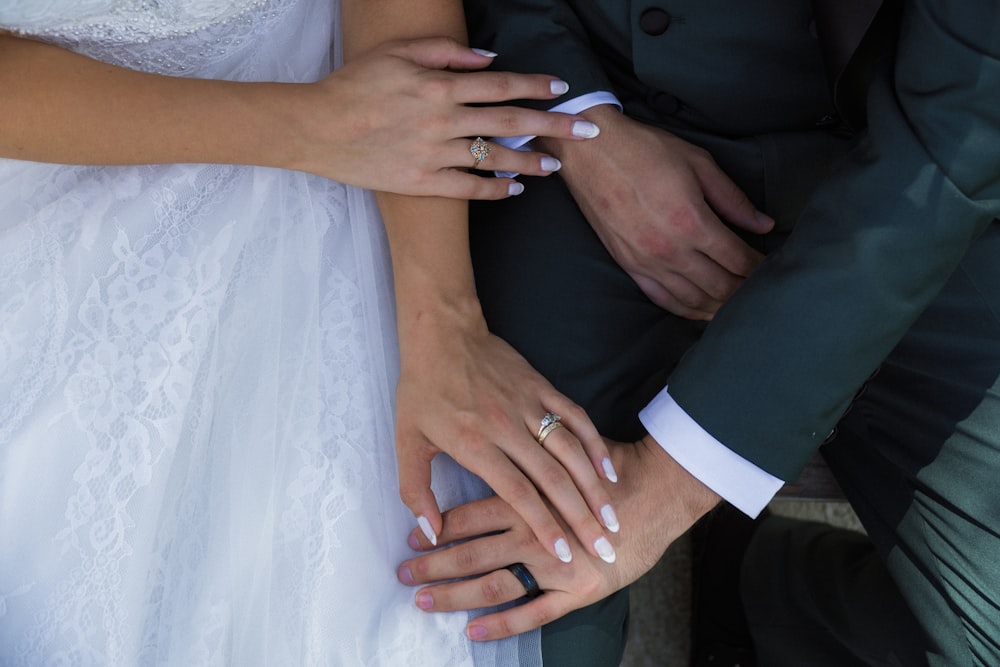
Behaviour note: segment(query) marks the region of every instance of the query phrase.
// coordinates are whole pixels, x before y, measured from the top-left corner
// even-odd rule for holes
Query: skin
[[[610,534],[600,522],[601,510],[612,504],[601,481],[608,450],[584,411],[560,394],[505,342],[488,332],[476,294],[468,244],[467,203],[451,199],[403,197],[385,192],[377,195],[388,235],[393,260],[402,371],[397,390],[396,439],[401,498],[416,516],[425,518],[432,535],[442,531],[441,515],[430,486],[432,458],[443,451],[483,479],[523,517],[547,552],[555,556],[561,543],[577,545],[573,552],[596,554],[596,543]],[[458,41],[465,40],[464,21],[458,2],[367,1],[343,3],[347,38],[344,55],[350,66],[387,41],[444,34]],[[518,159],[535,174],[542,154],[494,149],[480,167],[494,169]],[[535,437],[541,417],[550,410],[562,416],[567,426],[552,433],[541,448]],[[559,130],[551,132],[573,143],[572,123],[580,118],[548,113]],[[537,77],[533,96],[544,98],[551,77]],[[469,139],[459,142],[468,162]],[[487,134],[470,126],[465,135]],[[417,113],[427,102],[421,100],[412,110]]]
[[[488,607],[523,598],[525,588],[505,567],[514,561],[525,564],[545,594],[523,604],[474,619],[465,629],[472,640],[492,640],[531,630],[599,600],[635,581],[658,561],[670,544],[720,501],[720,497],[680,467],[649,435],[640,442],[610,447],[616,466],[621,472],[621,483],[607,486],[622,519],[623,530],[611,538],[619,558],[612,566],[588,554],[566,566],[551,557],[516,512],[499,497],[469,503],[445,513],[440,545],[450,547],[411,558],[400,565],[397,575],[402,584],[421,587],[414,596],[417,606],[432,613]],[[408,537],[411,548],[426,552],[433,548],[417,530]],[[455,583],[435,583],[460,577],[471,577]]]
[[[586,217],[610,253],[651,300],[677,316],[708,321],[764,258],[738,237],[723,221],[756,234],[771,231],[774,220],[756,210],[742,190],[723,173],[708,153],[664,131],[630,119],[611,106],[599,105],[582,114],[601,126],[601,135],[587,145],[546,137],[539,143],[564,163],[560,173]]]
[[[254,165],[295,169],[358,186],[412,194],[494,199],[508,196],[511,180],[486,179],[457,168],[472,166],[466,134],[500,134],[533,128],[547,134],[570,135],[573,119],[526,112],[510,107],[478,110],[464,105],[471,101],[503,101],[503,96],[551,98],[550,77],[480,72],[460,74],[442,68],[469,70],[484,68],[492,61],[447,38],[386,44],[319,81],[307,84],[251,83],[179,78],[139,72],[99,62],[57,47],[0,33],[0,112],[5,120],[0,136],[0,157],[67,164],[116,165],[193,162]],[[538,154],[520,155],[497,149],[489,157],[494,165],[519,165],[529,174],[543,174]],[[402,150],[412,159],[397,160]]]
[[[583,413],[555,392],[501,342],[487,333],[475,297],[468,257],[466,203],[445,197],[497,199],[509,196],[514,181],[473,174],[469,137],[537,133],[573,140],[573,124],[584,119],[508,107],[478,108],[467,104],[525,98],[554,99],[552,76],[475,72],[493,60],[465,47],[460,4],[451,0],[344,1],[348,64],[319,81],[305,84],[249,83],[167,77],[116,67],[43,43],[0,32],[0,117],[0,157],[67,164],[106,165],[185,163],[245,164],[292,169],[389,193],[380,196],[392,247],[399,301],[403,359],[399,451],[404,500],[439,531],[441,520],[427,484],[430,453],[443,450],[475,469],[521,509],[535,530],[550,545],[568,536],[542,497],[571,518],[570,527],[589,545],[604,533],[593,512],[608,503],[594,464],[608,453]],[[520,153],[495,147],[481,167],[546,176],[541,153]],[[554,453],[540,447],[532,437],[542,414],[559,409],[587,445],[564,429],[547,440]],[[495,402],[491,397],[499,387],[525,387]],[[517,464],[532,465],[543,473],[529,481]]]

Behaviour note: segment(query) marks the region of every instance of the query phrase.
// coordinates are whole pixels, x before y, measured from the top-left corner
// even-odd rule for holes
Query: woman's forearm
[[[301,85],[268,83],[244,83],[171,77],[141,72],[102,63],[61,48],[0,33],[0,145],[0,157],[71,164],[133,164],[187,162],[290,166],[298,141],[290,93]]]
[[[439,198],[416,198],[378,192],[378,199],[391,245],[404,357],[407,347],[414,342],[406,333],[423,323],[429,308],[446,309],[458,317],[467,316],[470,322],[482,321],[475,293],[471,263],[469,257],[466,202]],[[465,26],[460,2],[452,0],[345,0],[342,5],[345,40],[345,57],[348,61],[388,40],[444,36],[465,42]]]

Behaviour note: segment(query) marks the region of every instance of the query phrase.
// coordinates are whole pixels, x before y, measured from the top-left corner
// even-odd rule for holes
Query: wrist
[[[478,299],[474,296],[469,296],[435,294],[411,300],[397,309],[397,324],[401,357],[404,367],[412,361],[421,362],[428,350],[456,345],[459,339],[467,339],[490,335]]]
[[[668,502],[674,505],[678,514],[690,525],[717,505],[722,500],[720,496],[681,466],[653,437],[647,434],[637,444],[642,454],[644,471],[648,471],[664,503]]]

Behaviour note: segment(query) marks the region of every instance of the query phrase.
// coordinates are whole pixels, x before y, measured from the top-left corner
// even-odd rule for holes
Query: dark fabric
[[[617,667],[621,663],[628,627],[629,597],[627,588],[601,601],[572,613],[544,627],[542,637],[543,664],[547,667]]]
[[[635,414],[664,385],[694,419],[733,450],[781,478],[791,479],[841,422],[825,453],[874,542],[921,630],[910,632],[885,622],[872,648],[857,627],[834,643],[868,660],[875,654],[910,665],[910,650],[933,664],[1000,664],[1000,576],[995,565],[1000,531],[1000,414],[998,410],[1000,245],[1000,6],[990,1],[906,0],[898,21],[869,56],[873,83],[867,97],[868,131],[850,138],[836,121],[810,3],[776,0],[739,6],[719,1],[681,0],[661,4],[671,19],[643,32],[642,15],[651,5],[624,0],[467,0],[474,44],[500,52],[497,68],[555,73],[569,80],[573,95],[611,87],[634,118],[656,124],[708,149],[758,206],[778,219],[779,230],[755,241],[770,257],[707,327],[675,318],[653,306],[610,259],[557,179],[526,179],[524,196],[472,207],[473,251],[481,297],[490,326],[514,345],[560,389],[587,408],[601,431],[614,439],[631,440],[643,432]],[[859,567],[805,551],[800,574],[822,580]],[[830,597],[851,620],[866,618],[864,595]],[[873,598],[891,607],[893,584],[886,578]],[[773,637],[794,647],[799,636],[789,631]],[[882,369],[857,401],[857,391],[880,365]],[[542,638],[551,653],[553,633],[547,628]]]
[[[762,667],[838,667],[873,666],[918,667],[927,663],[922,651],[921,631],[869,540],[863,535],[821,523],[796,521],[772,515],[762,523],[748,549],[741,575],[742,593],[746,615],[755,642],[758,664]]]

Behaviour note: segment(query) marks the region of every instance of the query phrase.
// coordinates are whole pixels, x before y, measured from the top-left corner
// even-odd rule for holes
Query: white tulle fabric
[[[428,615],[413,607],[412,592],[393,578],[414,520],[398,499],[392,435],[392,395],[397,369],[389,262],[380,224],[369,194],[302,173],[263,168],[209,165],[75,167],[0,160],[0,665],[297,665],[450,666],[540,664],[537,635],[474,647],[463,636],[466,614]],[[329,0],[8,0],[0,6],[0,25],[115,64],[156,72],[238,80],[311,81],[329,72],[339,7]],[[439,498],[446,506],[482,493],[481,484],[445,460],[436,472]]]

